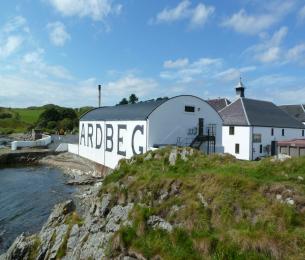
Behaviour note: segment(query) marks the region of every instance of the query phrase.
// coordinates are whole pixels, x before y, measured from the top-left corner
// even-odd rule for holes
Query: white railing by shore
[[[11,144],[11,150],[17,150],[18,148],[33,147],[44,147],[50,144],[52,140],[51,136],[47,135],[43,135],[42,138],[34,141],[13,141]]]

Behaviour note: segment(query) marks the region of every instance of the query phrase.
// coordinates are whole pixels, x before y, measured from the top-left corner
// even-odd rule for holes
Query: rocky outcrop
[[[30,149],[32,150],[26,149],[28,150],[12,151],[8,151],[4,153],[0,154],[0,165],[4,166],[5,165],[10,165],[23,164],[21,165],[28,164],[34,164],[38,163],[39,160],[44,157],[51,154],[54,154],[54,151],[52,151],[45,149]]]
[[[166,231],[171,232],[173,228],[173,226],[171,224],[160,217],[158,216],[153,216],[155,215],[151,216],[150,216],[147,222],[148,225],[153,227],[155,229],[162,229]]]
[[[0,260],[33,259],[41,260],[52,259],[99,259],[106,258],[106,250],[113,235],[122,225],[129,225],[128,218],[129,213],[133,207],[132,202],[125,205],[115,204],[111,206],[111,196],[105,193],[100,199],[99,193],[101,184],[97,183],[91,187],[84,190],[86,191],[79,196],[80,200],[80,204],[84,213],[81,218],[77,216],[75,203],[71,200],[61,203],[55,206],[47,221],[38,234],[28,237],[23,234],[19,236],[4,255],[0,256]]]

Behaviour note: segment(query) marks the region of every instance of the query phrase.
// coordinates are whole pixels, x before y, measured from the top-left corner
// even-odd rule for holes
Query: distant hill
[[[0,134],[4,134],[17,133],[26,132],[37,125],[38,120],[42,113],[50,108],[54,108],[60,111],[67,108],[52,104],[47,104],[42,106],[33,106],[25,108],[10,108],[0,107]],[[86,106],[88,107],[82,107],[73,109],[78,117],[79,117],[87,111],[92,109],[93,107]]]

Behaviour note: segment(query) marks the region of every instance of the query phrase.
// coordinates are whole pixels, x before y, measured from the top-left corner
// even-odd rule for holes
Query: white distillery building
[[[168,145],[189,146],[200,149],[205,153],[223,152],[222,141],[222,120],[218,112],[205,101],[199,97],[187,95],[182,95],[168,99],[161,99],[142,102],[134,104],[105,107],[94,109],[85,114],[80,118],[79,127],[79,139],[78,154],[81,156],[111,168],[115,168],[119,160],[123,158],[129,158],[135,155],[141,154],[151,149]]]
[[[254,160],[263,157],[276,154],[276,141],[283,141],[298,138],[304,138],[304,130],[305,126],[300,122],[288,114],[271,102],[245,98],[244,93],[245,89],[241,82],[236,89],[237,94],[239,98],[221,110],[219,112],[223,120],[222,139],[225,153],[229,153],[235,156],[239,159],[248,160]]]

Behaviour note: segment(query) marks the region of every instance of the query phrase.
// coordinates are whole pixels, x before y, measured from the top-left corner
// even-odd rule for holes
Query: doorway
[[[204,134],[204,118],[199,118],[198,127],[198,134],[199,136],[203,136]]]

